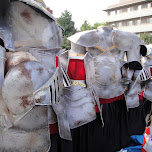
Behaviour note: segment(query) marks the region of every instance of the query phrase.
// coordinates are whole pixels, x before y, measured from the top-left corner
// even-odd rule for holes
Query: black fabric
[[[0,37],[0,44],[3,48],[4,47],[4,43],[2,39]]]
[[[130,137],[132,135],[142,135],[144,133],[146,125],[145,118],[145,113],[143,101],[141,99],[139,107],[129,109],[128,112],[128,125],[129,123],[128,127],[129,125],[128,131],[129,129],[129,133]]]
[[[101,119],[99,114],[97,114],[97,119],[89,123],[78,128],[72,130],[73,145],[74,147],[73,152],[105,152],[109,151],[110,152],[111,147],[109,147],[108,143],[109,143],[106,136],[103,136],[103,129]]]
[[[105,104],[103,106],[103,116],[105,125],[104,128],[104,136],[107,136],[108,141],[109,140],[108,144],[111,148],[111,151],[108,152],[114,151],[113,152],[120,150],[125,147],[129,146],[129,140],[130,142],[128,131],[128,121],[127,117],[126,104],[125,100],[121,100],[119,101],[115,101],[111,103]]]
[[[8,9],[10,5],[10,4],[9,0],[0,0],[0,19],[4,19],[4,18],[7,14],[7,13],[9,10]],[[0,22],[1,24],[2,20],[0,20]],[[3,22],[4,22],[5,21],[3,21]]]
[[[141,63],[140,63],[137,61],[133,61],[128,63],[129,65],[129,69],[134,70],[142,70],[142,66]]]
[[[53,134],[50,136],[51,140],[51,147],[49,152],[73,152],[72,147],[72,142],[61,138],[60,137],[58,133],[54,134]]]
[[[102,123],[99,114],[97,114],[97,119],[87,124],[77,128],[71,130],[72,136],[72,141],[68,141],[60,138],[58,134],[51,135],[51,147],[50,152],[99,152],[103,151],[104,152],[109,152],[107,150],[109,147],[109,145],[104,145],[109,143],[106,142],[106,139],[103,138],[103,132]]]
[[[142,45],[141,44],[140,53],[142,56],[146,56],[147,54],[147,50],[146,46]]]
[[[114,152],[119,150],[129,145],[129,140],[128,129],[127,116],[126,105],[125,101],[114,101],[114,102],[106,104],[103,105],[103,117],[105,125],[103,128],[102,125],[101,119],[99,114],[97,114],[97,118],[93,121],[87,124],[77,128],[71,130],[72,136],[73,141],[67,141],[60,138],[59,135],[51,135],[52,145],[50,152]]]

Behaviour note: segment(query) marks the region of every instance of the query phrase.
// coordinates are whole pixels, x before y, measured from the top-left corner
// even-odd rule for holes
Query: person
[[[74,147],[74,151],[87,151],[85,152],[92,151],[106,151],[110,152],[114,151],[119,150],[123,147],[127,146],[129,141],[128,131],[127,124],[127,120],[126,105],[123,94],[123,90],[121,86],[115,93],[109,91],[113,91],[113,89],[109,90],[110,88],[106,85],[102,91],[99,88],[101,83],[109,83],[110,75],[106,75],[106,70],[105,65],[109,67],[107,72],[112,74],[115,64],[118,68],[118,71],[120,71],[119,65],[119,61],[114,58],[110,51],[106,51],[103,54],[99,48],[89,47],[85,47],[82,45],[80,45],[81,41],[79,41],[79,44],[73,41],[75,34],[68,39],[71,41],[71,49],[69,52],[70,55],[72,55],[72,59],[69,60],[69,66],[71,63],[71,67],[66,65],[68,74],[71,79],[80,78],[84,75],[84,69],[87,76],[81,79],[86,80],[87,87],[91,85],[88,83],[92,83],[94,88],[95,92],[99,98],[101,104],[103,104],[102,115],[100,107],[95,106],[97,118],[94,120],[86,124],[71,130],[72,134],[72,146]],[[84,34],[92,36],[93,41],[97,40],[98,36],[96,36],[96,31],[85,31]],[[87,40],[83,39],[83,41],[86,45],[88,39]],[[82,36],[84,32],[76,34]],[[84,59],[84,63],[77,60]],[[120,72],[114,74],[119,77]],[[88,41],[90,45],[95,42]],[[101,80],[101,79],[105,78],[105,81]],[[103,120],[102,122],[101,116],[103,116]],[[72,63],[70,62],[74,59]],[[103,35],[104,36],[105,32]]]
[[[98,121],[96,118],[96,114],[94,106],[95,99],[92,96],[92,91],[89,87],[89,85],[86,80],[87,74],[87,70],[85,67],[86,64],[91,64],[88,62],[86,62],[87,58],[85,55],[86,51],[84,47],[78,45],[73,43],[71,43],[71,50],[64,52],[59,58],[60,61],[63,68],[67,73],[71,82],[71,86],[69,87],[65,87],[63,93],[63,101],[60,103],[64,103],[63,107],[66,114],[66,117],[70,127],[72,139],[72,141],[66,141],[66,144],[62,144],[65,143],[65,139],[61,141],[62,148],[61,152],[65,148],[67,152],[67,144],[68,144],[71,151],[72,152],[85,152],[92,151],[93,146],[96,142],[96,137],[93,132],[95,127],[100,127],[102,130],[102,125],[101,121],[98,125],[94,122]],[[57,106],[53,106],[54,109],[57,114],[58,108]],[[97,144],[98,146],[98,150],[100,150],[99,145],[100,144]],[[99,134],[103,132],[99,131],[98,134]],[[101,142],[102,141],[98,141],[98,143]],[[62,114],[64,113],[60,111]]]
[[[62,81],[60,68],[55,68],[55,54],[61,50],[62,37],[61,34],[62,28],[56,23],[56,19],[46,10],[45,5],[42,0],[32,1],[25,0],[15,1],[6,1],[1,1],[0,7],[2,7],[0,15],[0,37],[4,45],[0,46],[1,52],[1,65],[0,75],[1,79],[0,84],[0,108],[0,151],[20,151],[18,152],[27,151],[38,151],[45,152],[49,150],[51,145],[49,130],[49,123],[53,123],[56,122],[56,117],[51,104],[56,104],[60,95],[62,85]],[[10,21],[10,15],[12,19]]]
[[[94,78],[94,82],[93,86],[101,104],[103,105],[102,112],[104,122],[104,126],[102,130],[103,133],[101,137],[102,139],[106,138],[106,147],[110,147],[109,151],[116,151],[120,149],[129,145],[129,138],[128,121],[127,108],[130,106],[134,106],[138,104],[138,101],[133,103],[129,100],[130,94],[126,91],[129,91],[127,87],[131,79],[134,72],[130,68],[132,66],[135,68],[141,67],[140,64],[140,46],[141,44],[139,38],[134,34],[117,30],[115,30],[111,27],[104,27],[100,29],[81,32],[74,35],[68,38],[72,43],[85,47],[93,62],[92,66],[93,66],[95,71],[90,70],[91,75],[92,73],[92,78]],[[127,61],[129,65],[129,69],[125,67],[124,61],[125,53],[127,57]],[[132,46],[133,42],[137,45]],[[87,66],[84,68],[87,69]]]
[[[151,103],[152,99],[151,94],[152,89],[151,88],[151,79],[146,80],[148,81],[144,81],[143,85],[142,83],[143,87],[143,96],[145,115],[145,120],[147,128],[149,126],[151,126],[151,122],[152,108]],[[146,45],[147,49],[147,53],[146,56],[141,58],[142,64],[145,70],[149,71],[150,75],[150,79],[151,78],[152,72],[152,67],[151,69],[152,64],[151,53],[151,45]]]

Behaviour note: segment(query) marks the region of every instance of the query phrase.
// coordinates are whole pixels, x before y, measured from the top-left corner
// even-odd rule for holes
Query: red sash
[[[86,76],[85,71],[84,61],[79,59],[70,59],[68,67],[68,71],[67,72],[70,79],[75,80],[86,80]]]
[[[124,98],[124,94],[121,95],[113,98],[107,99],[99,98],[100,104],[106,104],[111,103],[118,100],[123,100]],[[99,112],[97,105],[95,107],[96,113],[100,113]]]

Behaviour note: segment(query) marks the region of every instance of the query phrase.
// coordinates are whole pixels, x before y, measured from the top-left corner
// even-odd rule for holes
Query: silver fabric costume
[[[152,63],[152,56],[151,58],[152,55],[151,48],[148,47],[148,51],[146,52],[148,52],[146,56],[142,58],[142,64],[144,68],[145,69],[151,73]],[[152,102],[152,94],[151,96],[152,89],[152,85],[151,76],[150,79],[147,81],[146,82],[144,88],[144,97],[148,100]]]
[[[119,96],[123,94],[124,92],[121,82],[121,73],[120,69],[121,67],[120,62],[112,55],[110,51],[107,51],[102,54],[97,56],[98,57],[94,57],[95,69],[95,82],[94,86],[96,90],[98,97],[101,98],[107,99]]]
[[[57,122],[56,115],[53,110],[52,105],[58,103],[60,99],[60,95],[62,94],[63,80],[60,67],[56,68],[56,56],[61,49],[62,35],[62,28],[56,23],[56,19],[47,11],[42,1],[26,0],[15,0],[8,2],[7,0],[6,9],[6,15],[0,24],[0,39],[4,42],[4,46],[0,46],[1,57],[0,84],[0,131],[0,151],[9,152],[21,152],[25,151],[32,152],[47,152],[51,146],[49,128],[49,124]]]
[[[86,49],[90,54],[93,58],[95,66],[95,83],[94,87],[97,93],[99,98],[104,98],[106,99],[115,97],[125,93],[127,107],[135,107],[139,105],[139,99],[137,98],[138,100],[131,100],[134,99],[129,96],[131,95],[138,96],[137,85],[132,85],[135,87],[128,87],[134,83],[132,79],[134,74],[134,70],[141,70],[142,68],[140,61],[140,56],[145,54],[145,50],[143,49],[142,44],[138,37],[134,34],[133,33],[125,32],[117,30],[114,30],[110,27],[103,27],[105,28],[100,28],[96,30],[92,30],[78,33],[68,38],[70,41],[81,46],[86,47]],[[124,60],[124,59],[126,55],[126,60]],[[132,89],[137,88],[134,90]],[[130,89],[132,90],[127,90]],[[132,105],[129,104],[131,103]]]
[[[67,132],[64,134],[69,134],[68,129],[73,129],[83,125],[92,121],[96,118],[95,107],[94,109],[95,103],[95,98],[93,97],[91,88],[92,86],[90,82],[94,81],[91,79],[95,77],[92,76],[91,78],[88,74],[90,69],[90,65],[92,68],[92,62],[88,62],[89,58],[86,54],[86,56],[84,55],[86,53],[85,48],[78,45],[73,44],[70,51],[64,52],[64,53],[60,55],[59,59],[61,63],[61,65],[64,70],[67,74],[68,66],[70,59],[77,59],[82,60],[84,61],[86,77],[86,80],[72,80],[71,78],[71,86],[63,88],[63,95],[61,98],[61,102],[57,105],[53,105],[53,107],[58,116],[59,116],[58,113],[60,113],[61,117],[64,113],[65,117],[64,118],[62,117],[60,118],[58,117],[59,122],[63,120],[60,119],[64,119],[64,123],[65,121],[67,125]],[[84,53],[80,55],[77,53],[77,49],[78,50]],[[59,130],[63,130],[62,129],[59,124]],[[89,83],[89,84],[87,83],[88,81]]]

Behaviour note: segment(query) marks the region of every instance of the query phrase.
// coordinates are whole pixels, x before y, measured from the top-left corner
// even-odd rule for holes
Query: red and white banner
[[[152,152],[152,127],[147,127],[144,135],[144,139],[142,147],[141,152]]]

